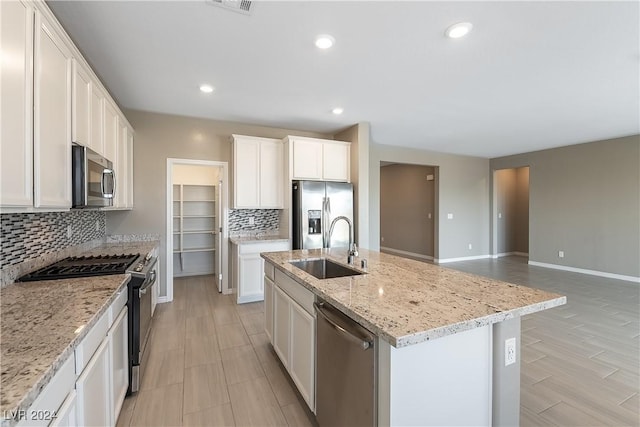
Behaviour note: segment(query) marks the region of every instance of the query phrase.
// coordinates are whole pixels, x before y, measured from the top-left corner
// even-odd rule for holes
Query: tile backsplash
[[[99,211],[88,210],[84,211],[53,212],[43,213],[22,213],[0,214],[0,269],[29,260],[37,258],[45,254],[59,251],[97,239],[105,239],[106,229],[106,219],[105,212]],[[71,237],[67,237],[68,226],[71,226]]]
[[[230,235],[236,235],[240,233],[251,232],[278,232],[280,215],[280,210],[274,209],[238,209],[229,211],[229,231]],[[249,222],[252,216],[254,219],[254,224],[250,225]]]

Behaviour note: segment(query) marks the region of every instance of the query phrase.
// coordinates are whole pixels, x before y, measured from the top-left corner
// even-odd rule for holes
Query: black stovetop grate
[[[123,254],[119,255],[109,255],[91,256],[71,257],[67,258],[23,276],[17,280],[21,282],[85,277],[120,274],[124,274],[128,268],[139,256],[139,254]]]

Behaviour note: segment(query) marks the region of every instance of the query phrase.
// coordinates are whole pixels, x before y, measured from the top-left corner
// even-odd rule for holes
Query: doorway
[[[493,239],[493,258],[514,255],[529,257],[529,166],[523,167],[493,170]]]
[[[168,159],[167,160],[167,202],[166,233],[167,237],[166,256],[166,285],[167,293],[166,302],[173,301],[173,277],[211,275],[212,279],[208,285],[225,294],[230,293],[227,268],[228,258],[227,250],[228,244],[228,162],[180,159]]]
[[[433,261],[437,254],[437,233],[438,209],[437,205],[438,185],[438,167],[430,166],[381,162],[380,169],[380,251],[422,261]]]

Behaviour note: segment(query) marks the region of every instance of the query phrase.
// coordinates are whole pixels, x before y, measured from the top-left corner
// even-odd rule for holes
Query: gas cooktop
[[[90,256],[70,257],[27,274],[19,278],[18,281],[23,282],[45,280],[98,276],[120,274],[124,274],[131,265],[139,258],[139,254],[122,254],[120,255],[110,255]]]

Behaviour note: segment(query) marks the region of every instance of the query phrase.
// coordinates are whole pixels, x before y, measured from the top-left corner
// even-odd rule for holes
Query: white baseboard
[[[553,269],[568,271],[597,276],[633,282],[640,283],[640,277],[624,275],[594,270],[585,269],[547,263],[538,262],[529,260],[528,263],[530,265]]]
[[[513,252],[507,252],[491,255],[491,258],[496,259],[501,257],[512,256],[518,256],[527,257],[530,255],[527,253],[515,251]]]
[[[409,256],[417,258],[432,261],[435,259],[432,256],[421,254],[410,252],[392,248],[386,247],[382,247],[381,245],[380,250],[383,251],[389,252],[395,254]]]
[[[171,300],[169,300],[167,296],[161,296],[163,297],[158,297],[157,302],[158,303],[164,303],[171,302]]]
[[[455,262],[462,261],[476,260],[483,259],[487,259],[493,257],[490,255],[477,255],[479,256],[460,257],[456,258],[438,259],[434,259],[434,262],[439,264]]]

